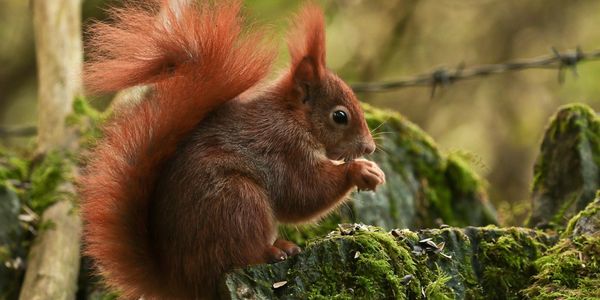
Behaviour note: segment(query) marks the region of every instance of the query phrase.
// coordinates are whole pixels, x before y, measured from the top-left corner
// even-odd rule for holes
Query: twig
[[[551,47],[552,54],[529,59],[525,59],[499,64],[493,64],[483,65],[466,68],[461,64],[455,69],[440,68],[432,72],[407,78],[402,80],[385,82],[361,83],[352,84],[352,87],[355,92],[381,92],[416,86],[431,86],[433,96],[437,87],[449,85],[457,81],[512,71],[516,71],[528,69],[558,69],[559,82],[564,82],[564,69],[571,69],[576,77],[577,75],[576,66],[580,62],[600,59],[600,50],[596,50],[589,52],[584,52],[578,47],[574,50],[566,51],[562,53]]]
[[[23,127],[8,128],[6,127],[0,127],[0,138],[19,137],[28,137],[33,136],[37,134],[37,128],[34,126],[25,126]]]

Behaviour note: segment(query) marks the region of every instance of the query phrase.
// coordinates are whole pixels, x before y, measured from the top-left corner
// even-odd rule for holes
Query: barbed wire
[[[580,62],[600,59],[600,50],[596,50],[589,52],[583,52],[579,46],[574,50],[568,50],[561,53],[555,48],[551,48],[553,54],[526,59],[517,60],[499,64],[491,64],[475,66],[466,68],[464,63],[453,69],[439,68],[430,73],[422,74],[396,81],[382,82],[356,83],[350,85],[355,92],[383,92],[410,87],[427,86],[431,86],[431,97],[433,97],[437,88],[443,86],[447,86],[458,81],[513,71],[517,71],[529,69],[554,69],[558,70],[558,80],[560,83],[564,82],[564,74],[566,70],[571,70],[575,76],[578,76],[577,70],[577,66]],[[0,139],[11,137],[24,137],[36,135],[37,131],[36,126],[25,126],[18,128],[6,128],[0,127]]]
[[[570,69],[576,77],[577,75],[577,66],[580,62],[600,59],[600,50],[596,50],[589,52],[584,52],[579,46],[574,50],[568,50],[560,53],[556,48],[551,48],[552,54],[533,58],[516,60],[511,62],[475,66],[466,68],[464,63],[459,64],[455,69],[439,68],[432,72],[414,76],[395,81],[358,83],[351,84],[352,89],[356,92],[382,92],[400,89],[410,87],[427,86],[431,86],[431,97],[435,96],[435,92],[438,87],[450,85],[458,81],[497,74],[528,69],[558,69],[558,79],[560,83],[564,82],[564,71]]]

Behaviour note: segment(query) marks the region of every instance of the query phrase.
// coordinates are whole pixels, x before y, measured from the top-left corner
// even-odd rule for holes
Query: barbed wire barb
[[[526,59],[522,59],[504,63],[480,65],[466,68],[464,63],[459,64],[457,68],[449,70],[445,68],[439,68],[429,73],[418,75],[395,81],[383,82],[375,82],[355,83],[350,85],[355,92],[382,92],[400,89],[410,87],[427,86],[431,86],[431,97],[434,97],[437,88],[447,86],[461,80],[469,79],[514,71],[519,71],[529,69],[558,69],[558,83],[563,83],[565,79],[564,73],[566,69],[570,69],[573,73],[573,77],[578,77],[577,66],[580,62],[596,60],[600,59],[600,49],[585,53],[579,46],[574,50],[568,50],[560,53],[555,47],[551,48],[552,54]]]

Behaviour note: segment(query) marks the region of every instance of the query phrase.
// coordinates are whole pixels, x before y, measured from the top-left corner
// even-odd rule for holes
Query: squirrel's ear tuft
[[[295,80],[300,81],[318,81],[322,79],[325,73],[326,68],[325,59],[325,39],[324,18],[323,13],[320,7],[310,1],[301,9],[300,13],[296,16],[293,27],[288,34],[288,45],[291,56],[291,70]]]

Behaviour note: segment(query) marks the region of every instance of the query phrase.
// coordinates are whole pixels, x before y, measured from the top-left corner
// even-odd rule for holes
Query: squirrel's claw
[[[285,251],[282,250],[274,246],[269,246],[265,251],[265,261],[269,263],[277,263],[285,260],[289,257],[288,256]]]
[[[286,253],[289,258],[298,254],[302,251],[300,247],[294,243],[293,242],[282,239],[278,239],[274,242],[274,246],[280,249]]]

